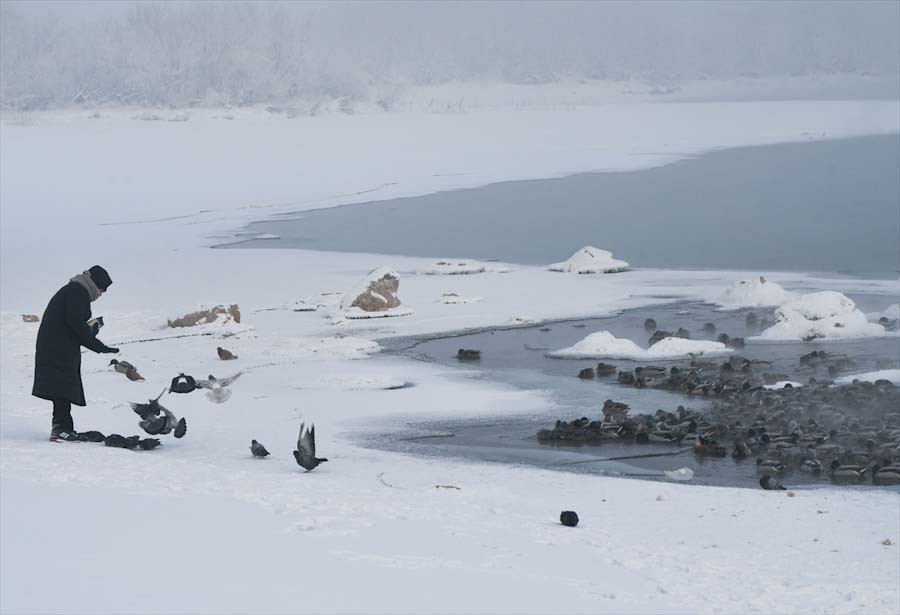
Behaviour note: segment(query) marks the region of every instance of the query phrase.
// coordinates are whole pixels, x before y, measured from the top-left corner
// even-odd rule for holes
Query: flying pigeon
[[[126,361],[119,361],[115,359],[111,359],[109,365],[114,367],[115,371],[126,375],[127,378],[132,381],[143,381],[144,379],[133,365]]]
[[[315,429],[313,424],[308,430],[305,430],[305,423],[301,423],[297,446],[297,450],[292,452],[298,464],[309,472],[315,468],[321,463],[329,460],[326,458],[315,458]]]
[[[253,439],[251,442],[250,449],[254,457],[259,458],[264,458],[270,454],[264,446],[260,443]]]
[[[210,374],[208,380],[200,380],[195,382],[197,387],[207,389],[206,397],[212,402],[217,403],[223,403],[229,399],[231,395],[231,391],[226,388],[241,376],[243,372],[239,372],[230,377],[219,379]]]
[[[217,347],[217,354],[221,360],[233,360],[239,357],[228,350],[221,347]]]
[[[129,402],[129,404],[133,411],[137,414],[144,420],[151,416],[159,416],[161,406],[158,401],[166,391],[164,388],[163,390],[157,398],[149,400],[148,403],[144,404]]]

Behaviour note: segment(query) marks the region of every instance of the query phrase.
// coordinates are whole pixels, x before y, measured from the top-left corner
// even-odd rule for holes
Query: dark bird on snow
[[[170,392],[174,393],[185,394],[193,392],[197,387],[197,383],[193,377],[180,373],[178,377],[173,378],[169,388]]]
[[[79,432],[78,435],[79,440],[87,442],[103,442],[105,439],[105,435],[98,431],[86,431],[84,432]]]
[[[293,452],[295,459],[299,465],[307,470],[307,472],[311,471],[321,463],[328,461],[328,458],[316,458],[315,431],[314,424],[309,429],[305,429],[305,423],[301,423],[297,446],[297,450]]]
[[[785,490],[785,487],[778,481],[771,476],[767,474],[760,478],[759,483],[761,487],[765,490]]]
[[[137,447],[140,437],[138,436],[124,437],[118,434],[111,434],[105,438],[104,443],[107,446],[119,448],[131,449]]]
[[[139,445],[142,450],[152,450],[160,445],[160,440],[153,438],[145,438],[139,441]]]
[[[253,439],[251,442],[250,449],[254,457],[259,458],[265,458],[270,454],[264,446],[260,443]]]
[[[215,378],[213,375],[209,375],[208,379],[196,381],[196,386],[207,390],[206,397],[211,401],[215,403],[223,403],[229,399],[232,393],[227,387],[241,376],[243,372],[238,372],[232,376],[220,379]]]
[[[109,365],[114,367],[115,371],[126,375],[127,378],[132,381],[142,381],[144,379],[133,365],[126,361],[119,361],[115,359],[111,359]]]
[[[239,357],[228,350],[221,347],[217,347],[217,354],[221,360],[233,360]]]

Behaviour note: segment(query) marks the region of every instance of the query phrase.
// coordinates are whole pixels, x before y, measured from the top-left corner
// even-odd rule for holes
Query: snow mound
[[[602,359],[649,360],[672,359],[693,356],[726,354],[733,351],[723,344],[718,342],[670,337],[662,339],[645,350],[630,340],[617,338],[607,331],[600,331],[591,334],[571,347],[549,352],[547,356],[558,358],[585,359]]]
[[[736,280],[728,290],[720,297],[719,304],[722,309],[735,309],[755,307],[766,307],[779,306],[793,299],[796,294],[786,290],[777,283],[766,280],[763,275],[749,280]]]
[[[582,274],[605,273],[612,273],[624,271],[629,267],[629,263],[625,261],[614,259],[611,252],[593,247],[588,246],[579,250],[566,261],[549,265],[548,270],[553,271]]]
[[[886,331],[881,325],[869,322],[864,314],[857,309],[853,301],[841,293],[834,291],[822,291],[802,295],[784,304],[775,311],[776,324],[750,339],[772,341],[808,341],[814,339],[851,339],[886,335]]]
[[[876,312],[867,314],[868,319],[872,321],[877,321],[882,318],[886,318],[890,321],[896,320],[900,320],[900,303],[897,303],[890,306],[881,312]]]
[[[484,263],[472,260],[448,259],[443,259],[433,263],[426,267],[416,270],[419,275],[467,275],[485,273],[506,273],[512,270],[508,267],[489,263]]]
[[[789,385],[794,388],[803,386],[802,383],[797,382],[793,381],[779,381],[774,384],[770,385],[764,385],[765,389],[773,390],[782,389]]]
[[[482,301],[483,298],[478,296],[470,296],[472,297],[461,296],[455,293],[446,293],[441,296],[440,303],[447,304],[461,304],[476,303]]]
[[[835,384],[844,385],[851,384],[856,380],[863,382],[870,382],[874,383],[878,380],[887,380],[900,387],[900,369],[888,369],[871,372],[844,376],[835,379]]]

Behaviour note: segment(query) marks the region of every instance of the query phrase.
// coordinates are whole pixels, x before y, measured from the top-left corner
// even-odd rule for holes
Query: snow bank
[[[886,331],[881,325],[869,322],[864,314],[856,308],[855,303],[843,294],[835,291],[822,291],[803,295],[784,304],[775,311],[776,324],[750,339],[772,341],[808,341],[814,339],[850,339],[885,335]]]
[[[802,383],[797,382],[793,381],[779,381],[774,384],[770,385],[764,385],[763,388],[771,390],[782,389],[789,385],[794,388],[803,386]]]
[[[767,280],[763,275],[749,280],[736,280],[732,285],[721,297],[718,302],[721,308],[727,310],[754,307],[768,307],[779,306],[789,301],[795,297],[795,293],[787,291],[777,283]]]
[[[558,358],[583,359],[600,359],[653,360],[681,358],[691,356],[727,354],[733,351],[723,344],[718,342],[667,337],[646,349],[641,348],[631,340],[618,338],[606,331],[600,331],[591,334],[571,347],[547,353],[547,356]]]
[[[870,382],[874,382],[878,380],[887,380],[900,387],[900,369],[890,369],[844,376],[835,379],[835,383],[840,385],[851,384],[855,381]]]
[[[877,321],[882,318],[886,318],[890,321],[896,320],[900,320],[900,303],[894,303],[883,311],[879,312],[875,312],[867,314],[867,318],[872,321]]]
[[[511,271],[510,267],[493,263],[488,263],[472,260],[448,259],[441,259],[417,270],[416,273],[420,275],[468,275],[484,273],[507,273]]]
[[[552,271],[583,274],[602,273],[613,273],[623,271],[629,267],[629,263],[621,260],[614,259],[611,252],[593,247],[588,246],[579,250],[566,261],[549,265],[548,269]]]

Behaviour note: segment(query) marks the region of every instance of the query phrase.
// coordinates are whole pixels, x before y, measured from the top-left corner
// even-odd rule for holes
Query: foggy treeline
[[[559,81],[636,79],[656,83],[741,77],[852,74],[895,75],[900,55],[900,3],[891,1],[860,3],[816,2],[792,3],[759,2],[531,3],[495,2],[310,3],[292,2],[126,2],[79,12],[77,0],[64,7],[3,0],[0,4],[0,104],[25,109],[65,106],[77,102],[138,105],[245,104],[326,97],[381,100],[389,107],[390,93],[407,86],[463,82],[550,83]]]

